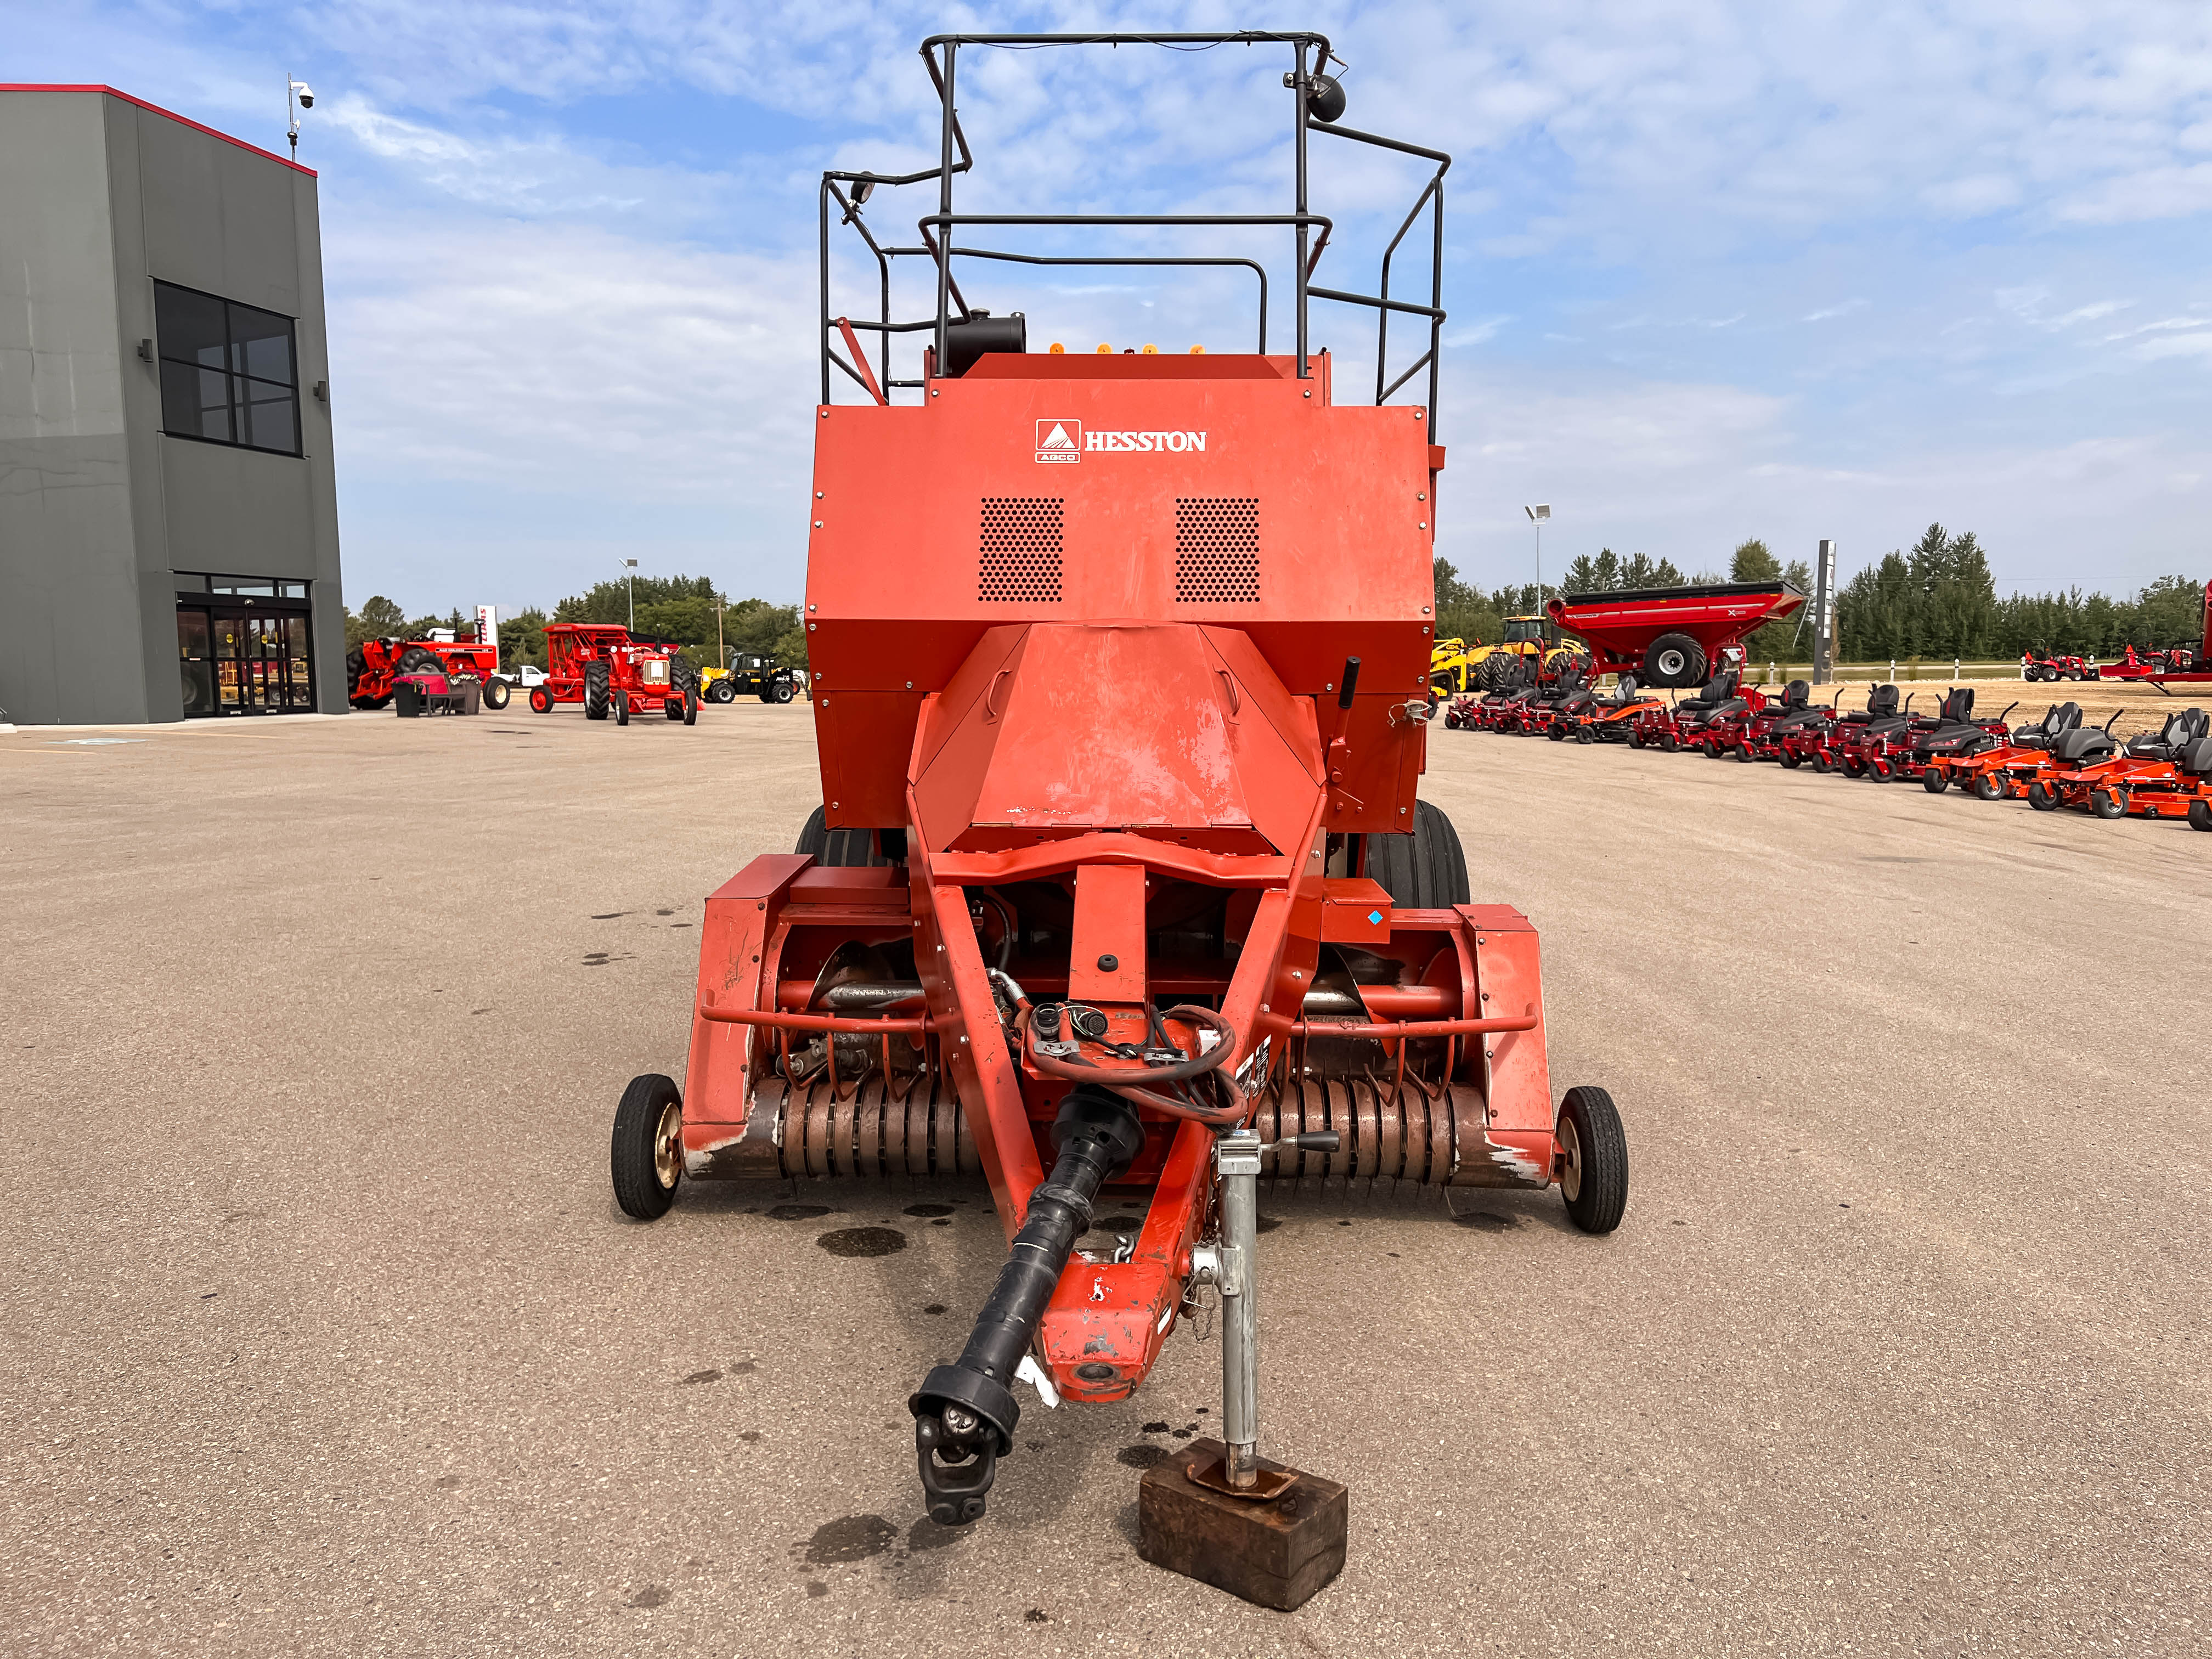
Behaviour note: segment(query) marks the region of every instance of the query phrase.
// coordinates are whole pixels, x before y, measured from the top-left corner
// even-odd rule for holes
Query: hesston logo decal
[[[1042,419],[1036,422],[1036,459],[1040,463],[1079,463],[1085,453],[1205,453],[1207,435],[1205,431],[1176,430],[1085,430],[1079,421]]]

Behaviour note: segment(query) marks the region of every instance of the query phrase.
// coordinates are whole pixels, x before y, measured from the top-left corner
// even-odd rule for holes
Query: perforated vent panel
[[[978,594],[980,602],[1057,602],[1062,598],[1061,576],[1063,498],[991,498],[981,499]]]
[[[1176,526],[1175,599],[1179,603],[1255,602],[1260,599],[1258,501],[1249,498],[1179,498],[1176,502]]]

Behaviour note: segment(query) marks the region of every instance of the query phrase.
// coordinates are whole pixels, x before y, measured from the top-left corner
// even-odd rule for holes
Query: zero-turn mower
[[[1641,690],[1633,674],[1619,675],[1614,695],[1611,698],[1594,697],[1582,707],[1573,720],[1574,740],[1583,744],[1623,741],[1632,746],[1640,746],[1636,722],[1649,711],[1663,709],[1667,705]]]
[[[2033,760],[2047,750],[2057,737],[2081,726],[2081,710],[2071,702],[2051,706],[2040,720],[2013,731],[2002,743],[1959,755],[1930,754],[1923,774],[1923,787],[1930,775],[1943,775],[1947,787],[1954,782],[1962,791],[1987,800],[2004,799],[2012,790],[2004,767],[2016,760]]]
[[[1723,672],[1705,684],[1698,696],[1645,710],[1636,717],[1632,740],[1638,747],[1654,747],[1671,752],[1691,742],[1710,718],[1740,703],[1741,670],[1731,668]]]
[[[1450,820],[1417,794],[1427,733],[1442,264],[1418,301],[1312,285],[1327,220],[1307,206],[1310,141],[1427,162],[1417,216],[1440,235],[1443,154],[1346,129],[1323,36],[1301,33],[933,37],[922,48],[941,103],[938,166],[898,177],[836,169],[822,179],[823,246],[841,225],[867,239],[865,289],[826,270],[805,609],[823,805],[799,852],[757,858],[707,900],[686,1078],[638,1077],[617,1108],[611,1149],[617,1198],[635,1217],[661,1214],[686,1176],[863,1181],[981,1173],[1012,1246],[965,1346],[919,1378],[908,1403],[926,1512],[945,1526],[976,1522],[1017,1436],[1025,1390],[1075,1403],[1127,1399],[1203,1291],[1222,1301],[1223,1430],[1147,1472],[1139,1495],[1145,1557],[1273,1606],[1296,1606],[1342,1562],[1345,1489],[1259,1456],[1256,1297],[1301,1268],[1258,1259],[1256,1182],[1561,1188],[1577,1228],[1610,1231],[1626,1202],[1626,1140],[1603,1090],[1551,1088],[1536,930],[1510,905],[1474,902]],[[957,210],[953,186],[971,161],[955,110],[957,76],[995,46],[1274,45],[1288,69],[1294,198],[1287,212],[1109,218]],[[1193,354],[1031,352],[1023,312],[977,307],[984,226],[1138,224],[1284,232],[1293,349]],[[1322,300],[1416,320],[1426,394],[1412,404],[1338,399],[1329,356],[1309,345],[1309,303]],[[909,322],[878,298],[878,259],[927,264],[934,314]],[[886,198],[919,185],[932,198],[918,247],[899,241]],[[1127,1240],[1083,1243],[1106,1194],[1145,1218]],[[1304,1389],[1338,1385],[1336,1358],[1285,1345]],[[883,307],[876,319],[829,311],[848,291]],[[915,369],[891,356],[910,330],[927,343]],[[832,402],[833,372],[860,386],[863,402]]]
[[[2168,717],[2157,734],[2140,733],[2116,749],[2109,745],[2077,755],[2066,754],[2067,742],[2062,739],[2057,763],[2029,782],[2026,792],[2030,805],[2042,811],[2066,806],[2085,806],[2102,818],[2119,818],[2128,815],[2130,787],[2140,776],[2161,787],[2175,782],[2173,763],[2208,734],[2208,718],[2201,708],[2192,708]]]
[[[1790,736],[1802,728],[1817,728],[1833,715],[1833,708],[1810,702],[1811,683],[1802,680],[1790,681],[1780,698],[1768,701],[1735,738],[1735,754],[1743,763],[1777,759],[1786,768],[1795,769],[1802,761],[1786,747]]]
[[[1868,778],[1879,782],[1922,778],[1930,754],[1959,755],[2002,744],[2009,733],[2006,720],[2014,704],[1993,720],[1973,719],[1974,689],[1962,685],[1946,694],[1936,714],[1894,725],[1885,725],[1869,737],[1863,751]],[[1948,787],[1948,773],[1938,773],[1929,787],[1933,793]]]

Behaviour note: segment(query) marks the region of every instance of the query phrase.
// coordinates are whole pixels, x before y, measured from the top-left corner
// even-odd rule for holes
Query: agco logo
[[[1205,431],[1177,430],[1085,430],[1080,421],[1042,419],[1036,422],[1036,459],[1040,463],[1079,463],[1085,453],[1205,453],[1207,435]]]

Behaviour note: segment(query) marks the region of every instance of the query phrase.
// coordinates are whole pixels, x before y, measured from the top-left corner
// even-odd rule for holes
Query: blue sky
[[[278,150],[288,70],[316,87],[300,156],[319,171],[348,599],[383,591],[411,610],[551,603],[637,556],[644,571],[710,574],[733,594],[799,594],[813,360],[814,188],[823,165],[908,168],[934,156],[931,93],[915,47],[939,29],[1321,27],[1346,61],[1347,123],[1450,150],[1440,548],[1478,580],[1525,580],[1532,554],[1522,502],[1551,501],[1546,567],[1605,544],[1711,568],[1753,534],[1793,557],[1835,536],[1847,572],[1940,520],[1980,534],[2002,586],[2130,588],[2160,573],[2212,574],[2212,10],[2184,4],[1628,3],[1003,8],[550,0],[483,8],[407,0],[273,6],[170,3],[24,8],[10,20],[9,79],[105,82]],[[1233,46],[1206,54],[974,54],[960,100],[980,168],[961,199],[969,208],[1277,210],[1286,200],[1279,56]],[[974,302],[1029,313],[1033,342],[1237,345],[1249,337],[1249,286],[1001,270],[968,283]],[[1316,206],[1342,226],[1317,281],[1363,289],[1417,175],[1317,143]],[[1371,331],[1317,308],[1316,340],[1338,349],[1340,392],[1371,366]],[[926,210],[882,195],[879,229]]]

